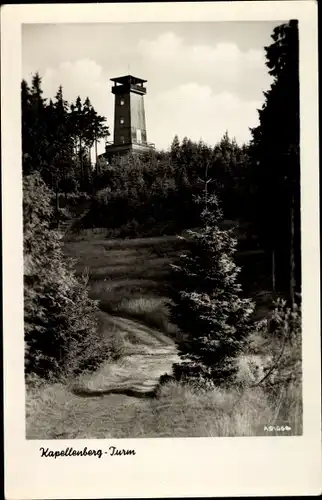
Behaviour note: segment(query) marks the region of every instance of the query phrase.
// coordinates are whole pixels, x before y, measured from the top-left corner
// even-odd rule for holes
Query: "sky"
[[[235,137],[239,144],[246,142],[250,139],[249,128],[258,125],[258,110],[263,104],[263,92],[269,88],[272,81],[265,63],[264,47],[270,44],[273,28],[283,22],[269,22],[124,23],[84,24],[29,24],[22,27],[22,77],[30,83],[32,74],[39,72],[43,83],[44,97],[54,97],[59,85],[63,86],[64,98],[72,103],[79,94],[83,100],[88,96],[96,110],[107,118],[107,123],[113,135],[114,103],[110,79],[128,74],[147,80],[145,102],[148,141],[154,143],[158,149],[168,149],[176,133],[181,140],[185,136],[196,141],[201,140],[211,145],[216,144],[227,130],[230,137]],[[103,142],[98,149],[103,153]]]

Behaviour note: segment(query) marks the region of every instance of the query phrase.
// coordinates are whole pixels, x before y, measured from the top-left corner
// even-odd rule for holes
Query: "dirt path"
[[[137,320],[100,311],[100,329],[107,337],[113,335],[120,340],[122,356],[116,361],[107,360],[95,373],[81,377],[70,385],[64,384],[53,384],[27,394],[27,439],[73,439],[123,437],[145,434],[143,422],[153,418],[156,399],[152,397],[162,375],[171,374],[173,363],[180,362],[175,341],[157,329]],[[64,250],[68,257],[78,258],[77,268],[80,273],[86,268],[90,269],[93,285],[101,285],[96,298],[102,303],[106,300],[122,299],[124,289],[124,297],[137,298],[139,293],[151,300],[149,284],[152,278],[154,284],[162,286],[164,278],[164,271],[168,267],[177,237],[163,237],[132,240],[117,240],[93,239],[84,241],[71,238],[65,245]],[[105,279],[118,284],[117,293],[105,286]],[[151,421],[149,425],[151,429],[155,426]],[[147,274],[148,264],[151,268]]]
[[[179,359],[174,341],[157,330],[130,319],[119,317],[107,318],[112,321],[123,336],[131,335],[131,342],[126,344],[127,348],[119,361],[113,363],[109,362],[102,365],[100,369],[92,375],[82,379],[80,383],[75,387],[75,392],[84,395],[98,395],[104,393],[121,393],[134,395],[138,396],[153,393],[158,383],[160,376],[164,374],[172,374],[172,364],[179,361]]]
[[[173,363],[179,361],[176,347],[174,342],[159,331],[133,320],[120,317],[115,317],[106,314],[107,325],[114,322],[120,332],[125,336],[130,332],[133,342],[127,344],[127,349],[121,359],[114,363],[107,362],[95,373],[79,380],[76,385],[70,387],[60,384],[45,387],[41,394],[34,395],[30,394],[27,399],[27,439],[55,439],[118,438],[127,437],[134,432],[136,436],[141,434],[142,419],[151,417],[152,396],[162,374],[171,373]]]

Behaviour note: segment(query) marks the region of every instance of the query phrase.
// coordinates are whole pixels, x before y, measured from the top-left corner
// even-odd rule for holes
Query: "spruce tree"
[[[241,286],[238,282],[239,269],[234,262],[233,257],[236,250],[236,241],[229,230],[221,230],[220,225],[222,215],[217,198],[213,193],[207,201],[207,196],[195,198],[197,203],[206,203],[201,215],[201,228],[188,231],[188,251],[180,256],[178,263],[173,266],[172,304],[171,309],[172,320],[180,329],[183,339],[179,344],[181,363],[174,365],[174,374],[177,379],[197,379],[210,380],[218,386],[232,381],[236,368],[236,358],[247,347],[247,338],[252,328],[251,316],[254,309],[252,301],[241,296]]]
[[[31,91],[26,81],[22,79],[21,88],[21,119],[22,147],[22,159],[23,175],[27,174],[31,172],[33,168],[32,161],[32,152],[33,138],[32,123],[31,100]]]
[[[301,194],[300,171],[299,66],[299,33],[297,20],[290,20],[289,22],[276,27],[273,32],[271,45],[265,47],[266,57],[266,64],[273,79],[270,89],[264,93],[265,101],[259,112],[259,126],[251,129],[252,137],[250,148],[250,155],[253,168],[253,177],[252,182],[255,188],[253,197],[255,208],[252,213],[263,247],[274,256],[276,272],[276,290],[288,297],[293,305],[297,293],[301,294]]]
[[[170,157],[171,161],[175,164],[180,160],[180,142],[177,134],[175,135],[170,147]]]

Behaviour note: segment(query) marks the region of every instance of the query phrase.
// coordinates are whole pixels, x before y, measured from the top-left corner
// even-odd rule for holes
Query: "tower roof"
[[[131,83],[135,85],[140,83],[142,84],[147,82],[147,80],[142,79],[135,77],[131,75],[126,75],[126,76],[111,78],[110,80],[116,83],[124,84],[129,83]]]

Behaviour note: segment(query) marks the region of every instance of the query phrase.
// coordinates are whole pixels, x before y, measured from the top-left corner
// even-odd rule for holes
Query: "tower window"
[[[137,129],[137,142],[140,143],[142,142],[141,130],[139,129]]]
[[[122,116],[120,119],[120,124],[124,124],[124,119]]]

